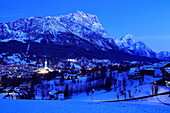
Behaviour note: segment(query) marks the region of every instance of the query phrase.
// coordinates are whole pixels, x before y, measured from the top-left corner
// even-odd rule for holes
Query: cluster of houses
[[[48,77],[49,80],[57,80],[61,82],[63,80],[71,80],[80,79],[83,77],[87,77],[93,75],[98,75],[102,72],[102,68],[107,70],[107,72],[112,71],[114,71],[114,73],[122,73],[126,72],[125,74],[131,75],[133,79],[137,79],[143,76],[144,75],[150,75],[154,77],[158,77],[163,78],[163,82],[164,82],[166,86],[170,86],[170,63],[168,62],[163,62],[146,65],[140,62],[134,61],[133,62],[127,61],[123,63],[121,63],[113,62],[107,59],[101,60],[96,59],[92,59],[90,60],[86,58],[72,59],[68,59],[59,61],[57,64],[49,66],[48,60],[44,60],[45,62],[41,60],[35,61],[37,60],[32,60],[28,59],[28,56],[24,55],[16,54],[10,55],[10,56],[4,53],[0,55],[1,62],[0,67],[0,93],[5,93],[7,94],[3,97],[6,99],[36,99],[35,97],[36,93],[35,91],[35,87],[42,87],[41,85],[32,83],[33,74],[40,76],[40,80],[44,81],[47,77],[45,76],[50,76],[51,78]],[[59,90],[55,90],[53,87],[48,93],[50,99],[64,99],[64,91]],[[16,84],[12,83],[8,83],[11,82],[12,80],[12,82],[17,81],[17,83]],[[41,88],[36,88],[37,89],[43,89]]]
[[[6,95],[4,95],[3,99],[35,99],[35,95],[34,94],[31,90],[31,85],[26,83],[23,83],[17,87],[11,86],[13,87],[6,87],[5,89],[2,87],[0,87],[0,92],[2,93],[6,93]]]
[[[141,74],[152,75],[155,79],[155,77],[162,78],[164,79],[160,80],[163,82],[161,84],[163,85],[170,86],[170,62],[161,62],[159,63],[155,63],[151,65],[143,66],[141,70],[140,71]]]

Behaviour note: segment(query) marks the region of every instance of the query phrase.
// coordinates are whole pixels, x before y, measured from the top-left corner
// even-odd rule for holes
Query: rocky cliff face
[[[122,54],[130,55],[144,56],[154,58],[156,58],[156,53],[154,52],[147,46],[142,42],[136,42],[134,38],[131,34],[126,35],[126,36],[119,40],[112,37],[108,35],[108,34],[104,29],[98,19],[97,16],[81,12],[82,11],[78,11],[75,13],[71,13],[67,15],[56,16],[52,17],[33,17],[20,19],[16,21],[7,23],[0,23],[0,43],[4,44],[5,48],[5,49],[1,48],[1,51],[6,51],[10,48],[9,52],[10,51],[17,51],[12,48],[8,46],[13,44],[9,41],[13,41],[13,40],[18,41],[24,43],[33,43],[37,46],[34,47],[40,47],[36,44],[35,43],[41,44],[41,47],[46,47],[44,49],[48,48],[46,51],[48,51],[49,50],[48,45],[50,45],[50,49],[54,49],[55,48],[58,52],[58,48],[55,47],[60,47],[60,51],[65,50],[65,53],[66,52],[68,47],[71,48],[77,49],[76,54],[72,56],[75,56],[78,52],[78,54],[82,54],[85,55],[81,52],[79,52],[79,50],[88,51],[90,51],[95,54],[94,56],[101,53],[102,52],[110,52],[110,54],[106,56],[106,54],[102,56],[110,57],[110,58],[114,56],[119,57],[123,57]],[[24,51],[26,49],[22,50],[21,46],[19,47],[18,47],[20,51]],[[43,54],[48,53],[48,52],[43,51]],[[13,46],[18,46],[15,41],[15,45]],[[5,44],[6,41],[6,43],[10,42],[10,44]],[[38,51],[42,53],[41,49]],[[26,46],[21,44],[19,44],[23,46]],[[74,51],[70,49],[69,50],[70,51]],[[97,52],[95,53],[95,51],[99,51]]]
[[[129,34],[127,34],[127,35],[120,39],[121,40],[115,39],[115,42],[118,47],[126,52],[127,52],[133,55],[140,56],[144,56],[152,58],[156,58],[156,52],[152,51],[146,44],[140,41],[138,42],[134,39],[133,35]]]
[[[28,18],[20,19],[16,21],[7,23],[1,23],[0,26],[0,41],[2,42],[6,42],[10,40],[15,40],[23,42],[31,41],[35,42],[39,42],[54,43],[58,45],[77,45],[78,47],[82,47],[86,49],[92,49],[92,47],[106,51],[106,50],[115,48],[116,46],[114,43],[114,41],[107,33],[103,28],[98,19],[95,15],[87,14],[80,11],[76,11],[78,12],[72,14],[59,16],[51,17],[32,17]]]
[[[157,54],[157,58],[163,59],[166,60],[170,60],[170,52],[166,51],[162,51]]]

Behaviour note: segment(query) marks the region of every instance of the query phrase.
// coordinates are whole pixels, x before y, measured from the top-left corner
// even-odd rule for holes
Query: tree
[[[71,98],[73,95],[73,85],[71,83],[71,87],[70,92]]]
[[[43,100],[44,100],[45,94],[45,87],[43,83],[42,82],[41,87],[42,99]]]
[[[89,96],[90,89],[89,82],[85,82],[85,92],[87,92],[87,96]]]
[[[107,77],[105,83],[105,90],[110,91],[112,90],[111,85],[112,85],[110,80],[109,77]]]
[[[69,97],[68,88],[68,84],[66,84],[64,95],[64,97],[68,98]]]
[[[52,80],[52,78],[55,78],[58,74],[58,72],[56,71],[52,72],[48,72],[50,73],[44,75],[45,80],[49,80],[48,81]]]
[[[64,81],[64,76],[65,75],[61,74],[60,83],[63,83]]]
[[[37,74],[33,74],[31,80],[33,85],[35,85],[41,83],[41,77]]]
[[[86,71],[84,67],[84,65],[81,70],[81,75],[86,75]]]
[[[120,73],[125,71],[125,67],[122,65],[120,65],[118,71]]]
[[[7,79],[8,75],[3,75],[1,78],[1,84],[3,87],[7,87],[8,83],[8,77]]]
[[[80,82],[80,93],[84,92],[83,91],[82,84],[82,79]]]
[[[32,81],[30,89],[31,93],[34,93],[35,89],[34,88],[34,83]]]

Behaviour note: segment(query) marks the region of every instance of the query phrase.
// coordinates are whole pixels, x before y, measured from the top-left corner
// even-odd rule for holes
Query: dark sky
[[[76,12],[77,10],[96,15],[101,23],[105,29],[110,35],[115,37],[120,38],[129,33],[133,35],[137,41],[142,41],[155,51],[159,52],[160,51],[165,50],[170,51],[170,0],[0,0],[0,23],[14,21],[20,18],[33,17],[55,16],[64,15]]]

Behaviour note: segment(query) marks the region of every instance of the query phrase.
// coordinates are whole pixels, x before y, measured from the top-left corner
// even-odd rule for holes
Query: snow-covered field
[[[99,100],[115,100],[116,98],[115,92],[113,90],[109,92],[107,92],[104,90],[100,91],[96,91],[93,95],[90,92],[90,96],[87,96],[86,93],[82,93],[78,95],[73,96],[71,99],[63,100],[10,100],[0,99],[0,113],[94,113],[92,112],[99,113],[118,113],[116,112],[123,113],[169,113],[170,111],[170,106],[165,105],[163,104],[155,97],[144,99],[130,101],[122,102],[94,102],[94,101]],[[165,95],[157,97],[163,102],[170,103],[170,99],[169,95]],[[165,91],[169,90],[165,87],[160,87],[159,92]],[[140,93],[136,93],[136,95],[140,96]],[[123,95],[122,97],[121,95],[121,99],[124,99]],[[94,99],[92,103],[91,99]],[[3,97],[3,93],[1,97]]]
[[[133,102],[111,102],[113,103],[107,102],[92,102],[75,99],[73,99],[61,101],[47,100],[1,100],[0,105],[0,113],[94,113],[118,113],[116,112],[123,113],[169,113],[170,111],[170,106],[168,106],[160,104],[152,104]]]
[[[170,99],[169,95],[165,95],[154,97],[137,100],[128,101],[122,102],[98,102],[101,100],[117,100],[117,96],[116,93],[113,87],[113,90],[109,92],[104,91],[106,90],[97,91],[95,90],[93,95],[92,95],[91,91],[89,96],[88,97],[86,93],[82,93],[77,95],[75,94],[71,99],[61,100],[10,100],[1,99],[3,98],[5,94],[1,93],[0,96],[0,113],[94,113],[92,112],[99,113],[129,113],[169,113],[170,111],[170,106],[166,105],[165,106],[162,102],[170,104]],[[152,93],[152,84],[149,84],[152,82],[157,80],[156,78],[148,77],[150,78],[145,78],[146,80],[143,85],[139,85],[139,81],[134,81],[132,86],[128,83],[126,89],[131,89],[132,98],[151,95]],[[158,89],[158,93],[161,93],[170,91],[170,88],[163,86],[159,86]],[[125,96],[120,94],[120,99],[122,100],[126,99],[123,97]],[[127,94],[126,98],[128,99],[129,98],[128,93]]]

